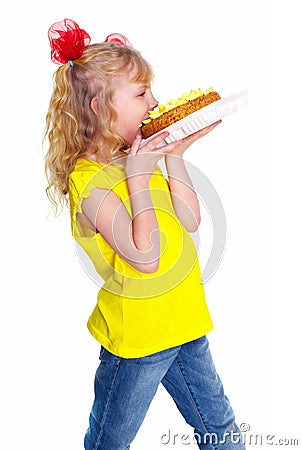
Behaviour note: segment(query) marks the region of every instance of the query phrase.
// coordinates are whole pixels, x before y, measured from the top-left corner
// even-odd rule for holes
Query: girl
[[[50,144],[46,159],[46,170],[49,183],[47,193],[56,206],[63,201],[69,202],[73,236],[89,255],[104,283],[98,295],[97,304],[88,321],[88,329],[101,344],[100,361],[95,378],[95,396],[84,444],[86,450],[126,450],[134,439],[160,383],[168,390],[185,419],[195,430],[194,436],[201,449],[245,449],[239,430],[235,423],[234,415],[212,361],[206,335],[212,328],[212,322],[207,308],[196,250],[189,233],[197,230],[200,220],[199,204],[182,157],[186,149],[194,142],[212,130],[217,123],[182,141],[164,145],[165,131],[143,145],[140,130],[140,123],[149,117],[148,112],[158,106],[150,87],[153,75],[149,64],[124,36],[110,35],[104,43],[90,45],[90,36],[71,20],[66,19],[50,27],[49,34],[53,61],[62,65],[56,71],[54,89],[48,110],[46,132]],[[168,175],[168,182],[157,164],[164,157]]]

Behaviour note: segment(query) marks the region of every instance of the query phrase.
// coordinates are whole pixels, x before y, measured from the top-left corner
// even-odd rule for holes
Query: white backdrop
[[[49,215],[49,205],[45,195],[42,138],[55,65],[51,63],[47,31],[51,23],[71,17],[90,34],[93,42],[102,41],[110,32],[124,33],[152,64],[156,77],[153,89],[156,97],[163,102],[189,89],[213,87],[225,96],[245,88],[249,88],[249,107],[227,118],[211,133],[187,152],[186,159],[200,169],[210,180],[220,197],[226,214],[228,239],[225,255],[218,270],[205,287],[215,329],[209,336],[215,362],[237,416],[238,424],[249,424],[248,440],[257,434],[263,436],[262,448],[271,448],[264,436],[271,434],[283,439],[300,437],[300,420],[297,413],[300,396],[297,346],[300,323],[298,309],[301,298],[299,263],[301,252],[301,219],[299,214],[301,183],[298,157],[301,150],[298,121],[292,113],[293,103],[286,99],[287,88],[300,83],[296,52],[298,17],[293,10],[294,1],[287,10],[282,9],[283,2],[227,0],[156,1],[150,2],[116,0],[112,2],[105,1],[52,0],[51,5],[30,1],[9,3],[1,14],[3,35],[1,64],[2,210],[1,357],[1,448],[8,450],[27,448],[33,450],[80,450],[93,396],[93,378],[98,362],[99,346],[87,332],[86,321],[95,303],[98,288],[81,268],[70,233],[68,212],[57,218]],[[131,449],[136,450],[197,448],[192,440],[182,440],[180,435],[193,432],[184,422],[164,390],[160,389]],[[206,217],[199,237],[206,248],[211,237]],[[168,433],[172,436],[169,443],[161,442],[161,436]],[[291,18],[285,34],[284,26]]]

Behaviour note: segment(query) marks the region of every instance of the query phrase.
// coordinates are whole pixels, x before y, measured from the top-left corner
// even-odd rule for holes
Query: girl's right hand
[[[173,151],[176,147],[182,143],[180,140],[173,143],[165,145],[157,149],[157,145],[161,142],[168,136],[169,132],[162,132],[142,146],[141,145],[142,137],[140,133],[137,133],[127,157],[125,169],[126,170],[127,178],[137,176],[144,179],[144,181],[149,180],[153,173],[159,160],[165,155]]]

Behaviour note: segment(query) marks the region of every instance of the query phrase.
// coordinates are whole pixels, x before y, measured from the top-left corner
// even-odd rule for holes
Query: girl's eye
[[[140,97],[144,97],[146,93],[145,90],[143,93],[139,94]]]

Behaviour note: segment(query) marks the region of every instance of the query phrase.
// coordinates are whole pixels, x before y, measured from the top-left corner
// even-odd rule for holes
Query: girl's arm
[[[186,149],[198,139],[204,136],[219,124],[221,119],[213,124],[203,129],[184,139],[180,145],[178,146],[171,152],[165,156],[165,161],[169,179],[169,186],[172,200],[175,211],[178,217],[182,223],[189,232],[193,232],[198,229],[200,222],[200,210],[198,198],[187,170],[183,159],[183,155]]]
[[[152,273],[157,270],[159,262],[159,238],[157,221],[151,200],[148,186],[140,180],[133,180],[131,183],[131,208],[133,212],[133,218],[131,218],[125,206],[113,191],[97,188],[91,189],[90,196],[82,201],[82,210],[86,220],[86,225],[88,220],[92,228],[99,232],[116,253],[118,253],[122,258],[136,269],[145,273]]]
[[[177,216],[184,226],[189,232],[193,232],[197,230],[200,224],[200,210],[198,198],[193,186],[191,179],[187,171],[183,158],[179,156],[167,155],[165,161],[169,179],[169,189],[170,189],[173,206]]]
[[[118,254],[131,265],[139,271],[147,273],[153,273],[158,269],[160,254],[160,237],[157,220],[151,198],[149,187],[149,180],[160,158],[177,147],[179,143],[168,144],[158,150],[157,146],[168,133],[162,133],[141,148],[141,135],[137,136],[126,159],[125,169],[130,197],[132,216],[130,216],[125,206],[113,191],[97,188],[91,189],[89,198],[85,198],[82,202],[82,210],[85,216],[83,219],[88,220],[92,227],[97,230],[114,250]]]

